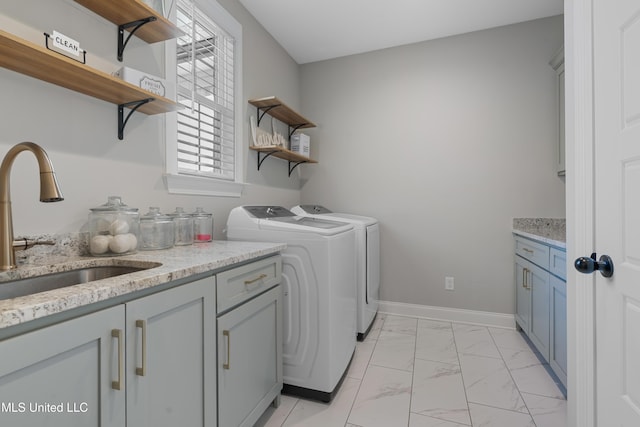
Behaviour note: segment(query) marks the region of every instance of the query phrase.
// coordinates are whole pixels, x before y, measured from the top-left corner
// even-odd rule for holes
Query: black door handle
[[[574,265],[577,271],[587,274],[599,271],[603,276],[608,278],[612,276],[614,271],[614,265],[612,259],[607,255],[600,256],[599,260],[596,260],[596,253],[592,253],[590,257],[581,257],[575,260]]]

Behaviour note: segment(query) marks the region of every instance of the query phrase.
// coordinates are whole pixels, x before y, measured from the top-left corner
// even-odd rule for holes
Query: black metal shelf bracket
[[[276,153],[278,151],[273,151],[266,153],[258,151],[257,154],[257,170],[259,171],[262,164],[266,158]],[[265,154],[262,157],[261,159],[261,154]]]
[[[126,124],[133,113],[140,107],[145,104],[154,100],[154,98],[149,98],[145,99],[121,104],[118,105],[118,139],[123,141],[123,135]],[[124,115],[124,107],[132,109],[127,115],[125,119]]]
[[[275,151],[265,152],[257,151],[257,168],[259,172],[261,166],[265,159],[279,151]],[[288,176],[290,177],[294,169],[301,164],[308,162],[306,161],[297,161],[299,162],[288,160]]]
[[[288,161],[289,171],[288,176],[290,177],[294,169],[301,164],[306,163],[308,162],[306,161],[302,161],[296,162]],[[290,165],[293,163],[295,163],[293,167]]]
[[[126,46],[130,39],[139,28],[148,23],[153,22],[157,20],[157,18],[151,15],[150,17],[138,20],[123,24],[118,26],[118,44],[117,57],[118,61],[123,62],[123,53]],[[125,40],[124,36],[124,31],[130,27],[134,27],[129,33],[129,34]]]
[[[257,125],[259,126],[261,121],[265,114],[267,114],[271,109],[282,106],[280,105],[282,104],[276,104],[265,107],[256,107],[257,111]]]
[[[289,125],[289,141],[290,141],[293,134],[295,132],[299,129],[309,124],[307,123],[301,123],[303,124]]]

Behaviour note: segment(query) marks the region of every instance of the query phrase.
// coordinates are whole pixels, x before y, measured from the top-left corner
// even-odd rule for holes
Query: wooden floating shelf
[[[8,33],[0,30],[0,66],[77,92],[119,105],[150,98],[155,99],[135,110],[149,115],[165,113],[179,109],[180,105],[169,99],[159,96],[101,71],[92,68],[86,65]],[[106,1],[103,3],[131,3],[122,1]]]
[[[252,150],[264,153],[270,153],[275,157],[293,162],[300,163],[316,163],[318,162],[307,157],[291,151],[283,147],[268,147],[250,146],[249,148]]]
[[[157,20],[146,24],[138,29],[135,33],[136,36],[148,43],[154,43],[168,40],[179,37],[184,34],[177,26],[146,4],[138,0],[73,0],[118,26],[153,16]]]
[[[252,105],[263,111],[278,120],[296,129],[311,128],[316,126],[314,123],[297,113],[275,96],[249,100],[248,102]]]
[[[289,141],[294,133],[298,129],[315,127],[316,125],[290,108],[283,102],[274,96],[264,98],[254,99],[247,101],[257,108],[258,126],[265,113],[280,121],[288,125],[289,129]],[[258,152],[257,159],[257,169],[260,170],[260,166],[267,157],[273,156],[282,159],[287,160],[289,164],[288,172],[290,177],[293,170],[299,165],[305,163],[316,163],[318,162],[280,146],[265,147],[261,146],[249,146],[250,149]],[[260,153],[264,154],[261,159]]]

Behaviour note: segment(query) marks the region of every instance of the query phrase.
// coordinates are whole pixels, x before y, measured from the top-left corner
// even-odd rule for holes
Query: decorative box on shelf
[[[310,156],[310,139],[308,135],[300,133],[291,135],[290,148],[291,151],[302,155],[308,157]]]
[[[122,67],[114,72],[113,75],[125,81],[157,95],[164,97],[168,99],[175,100],[176,96],[175,85],[157,76],[127,67]]]

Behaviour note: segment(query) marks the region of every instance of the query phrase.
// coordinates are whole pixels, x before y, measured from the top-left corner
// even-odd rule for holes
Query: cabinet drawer
[[[280,282],[281,270],[281,260],[280,256],[275,256],[223,272],[217,274],[217,314],[223,312],[259,294]]]
[[[555,248],[550,248],[549,265],[549,271],[553,274],[566,281],[566,252]]]
[[[536,264],[544,269],[549,269],[549,247],[539,243],[520,237],[515,237],[515,250],[516,254]]]

